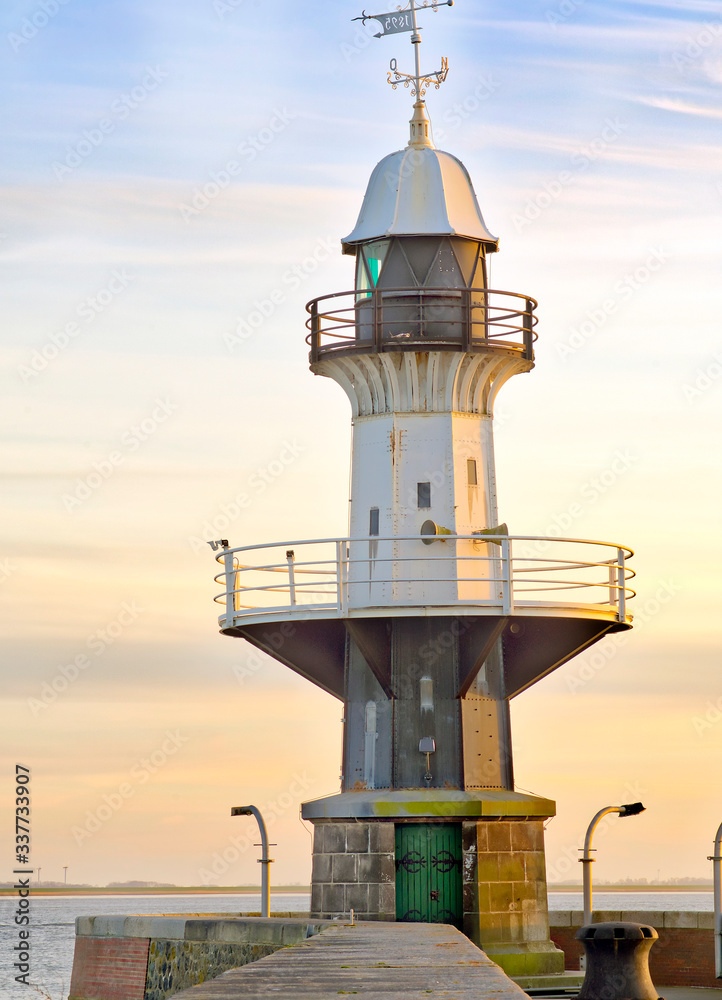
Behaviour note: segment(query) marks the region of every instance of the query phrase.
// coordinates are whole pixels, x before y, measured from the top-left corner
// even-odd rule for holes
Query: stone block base
[[[527,803],[498,796],[498,801],[479,798],[487,812],[495,811],[497,815],[464,816],[461,808],[473,797],[454,799],[420,809],[394,793],[388,793],[387,818],[367,813],[382,810],[360,792],[358,800],[368,815],[328,816],[335,805],[345,805],[345,796],[315,803],[304,814],[314,825],[311,914],[315,918],[330,919],[347,917],[352,909],[359,920],[395,920],[397,916],[397,878],[404,878],[403,866],[397,875],[396,828],[401,824],[452,824],[461,829],[461,861],[456,861],[463,912],[461,925],[465,934],[510,975],[531,976],[564,972],[564,954],[550,941],[542,822],[554,811],[546,808],[546,800],[539,800],[526,810]],[[436,866],[449,864],[448,852],[419,848]],[[414,905],[420,920],[433,919],[432,910],[424,911],[422,902]],[[408,883],[399,884],[401,910]]]
[[[486,952],[489,958],[501,967],[512,978],[543,976],[553,974],[560,974],[564,972],[564,953],[558,950],[550,940],[549,942],[522,942],[511,945],[501,945],[491,942]]]
[[[534,818],[467,821],[462,824],[462,839],[464,858],[464,932],[512,977],[564,972],[564,955],[550,942],[543,833],[543,820]]]
[[[348,915],[351,908],[359,920],[396,920],[395,883],[395,829],[393,823],[378,821],[354,821],[348,822],[314,821],[311,915],[323,919],[331,919]]]

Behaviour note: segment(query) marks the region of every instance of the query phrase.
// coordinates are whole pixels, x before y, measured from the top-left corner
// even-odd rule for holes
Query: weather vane
[[[379,38],[388,34],[393,34],[407,31],[412,32],[411,41],[414,46],[415,64],[415,73],[411,74],[399,72],[396,59],[390,60],[390,70],[387,75],[388,81],[395,90],[401,81],[407,89],[412,83],[412,96],[423,98],[429,86],[433,84],[437,90],[448,74],[448,60],[443,56],[441,68],[435,72],[422,75],[420,71],[419,50],[421,39],[417,25],[417,11],[431,9],[436,13],[440,6],[452,6],[455,0],[440,0],[433,2],[426,0],[420,5],[414,0],[409,0],[405,7],[399,7],[396,11],[375,15],[367,15],[364,10],[361,16],[352,20],[360,20],[364,23],[368,20],[377,20],[383,29],[373,37]]]

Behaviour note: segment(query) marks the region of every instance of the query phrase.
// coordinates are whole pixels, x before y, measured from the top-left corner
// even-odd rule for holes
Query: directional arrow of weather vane
[[[411,74],[398,71],[396,59],[390,61],[390,71],[387,75],[388,81],[395,90],[402,81],[407,88],[413,82],[412,95],[422,98],[429,86],[433,84],[437,90],[448,74],[448,60],[443,56],[441,69],[435,72],[422,75],[419,68],[419,45],[421,41],[416,19],[417,12],[431,9],[436,13],[440,6],[452,6],[455,0],[439,0],[439,2],[416,4],[416,0],[410,0],[407,6],[392,12],[368,16],[364,10],[361,16],[352,20],[360,20],[364,23],[368,20],[376,20],[381,26],[382,30],[373,37],[379,38],[385,35],[403,32],[412,32],[411,40],[415,47],[415,73]]]

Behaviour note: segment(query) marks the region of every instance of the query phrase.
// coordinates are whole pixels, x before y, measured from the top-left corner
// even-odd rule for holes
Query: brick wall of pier
[[[650,974],[655,986],[720,987],[722,982],[714,976],[714,937],[712,913],[687,911],[594,911],[594,922],[627,921],[652,925],[657,931],[660,939],[652,946],[649,959]],[[575,933],[583,924],[583,911],[550,911],[550,936],[555,945],[565,953],[566,970],[578,970],[584,951],[583,945],[575,939]]]

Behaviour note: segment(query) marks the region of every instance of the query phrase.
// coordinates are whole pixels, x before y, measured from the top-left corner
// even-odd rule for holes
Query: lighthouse
[[[508,528],[497,500],[493,436],[494,403],[505,382],[533,370],[538,304],[529,294],[494,289],[489,266],[500,245],[484,220],[469,173],[456,156],[435,147],[423,95],[443,82],[448,64],[427,75],[420,74],[418,14],[444,4],[419,6],[413,0],[401,11],[375,16],[382,35],[411,32],[416,72],[404,75],[392,59],[388,82],[405,85],[414,99],[407,143],[373,168],[355,227],[340,243],[349,260],[350,288],[319,297],[306,305],[310,371],[335,381],[349,400],[353,430],[348,536],[232,545],[224,539],[212,544],[217,551],[221,633],[245,639],[343,702],[343,763],[340,793],[302,805],[302,816],[314,825],[311,911],[318,917],[343,917],[353,908],[357,918],[454,923],[513,976],[563,971],[563,956],[549,940],[543,826],[556,810],[552,800],[514,790],[510,702],[518,694],[609,633],[631,628],[629,548],[615,542],[532,537]]]

